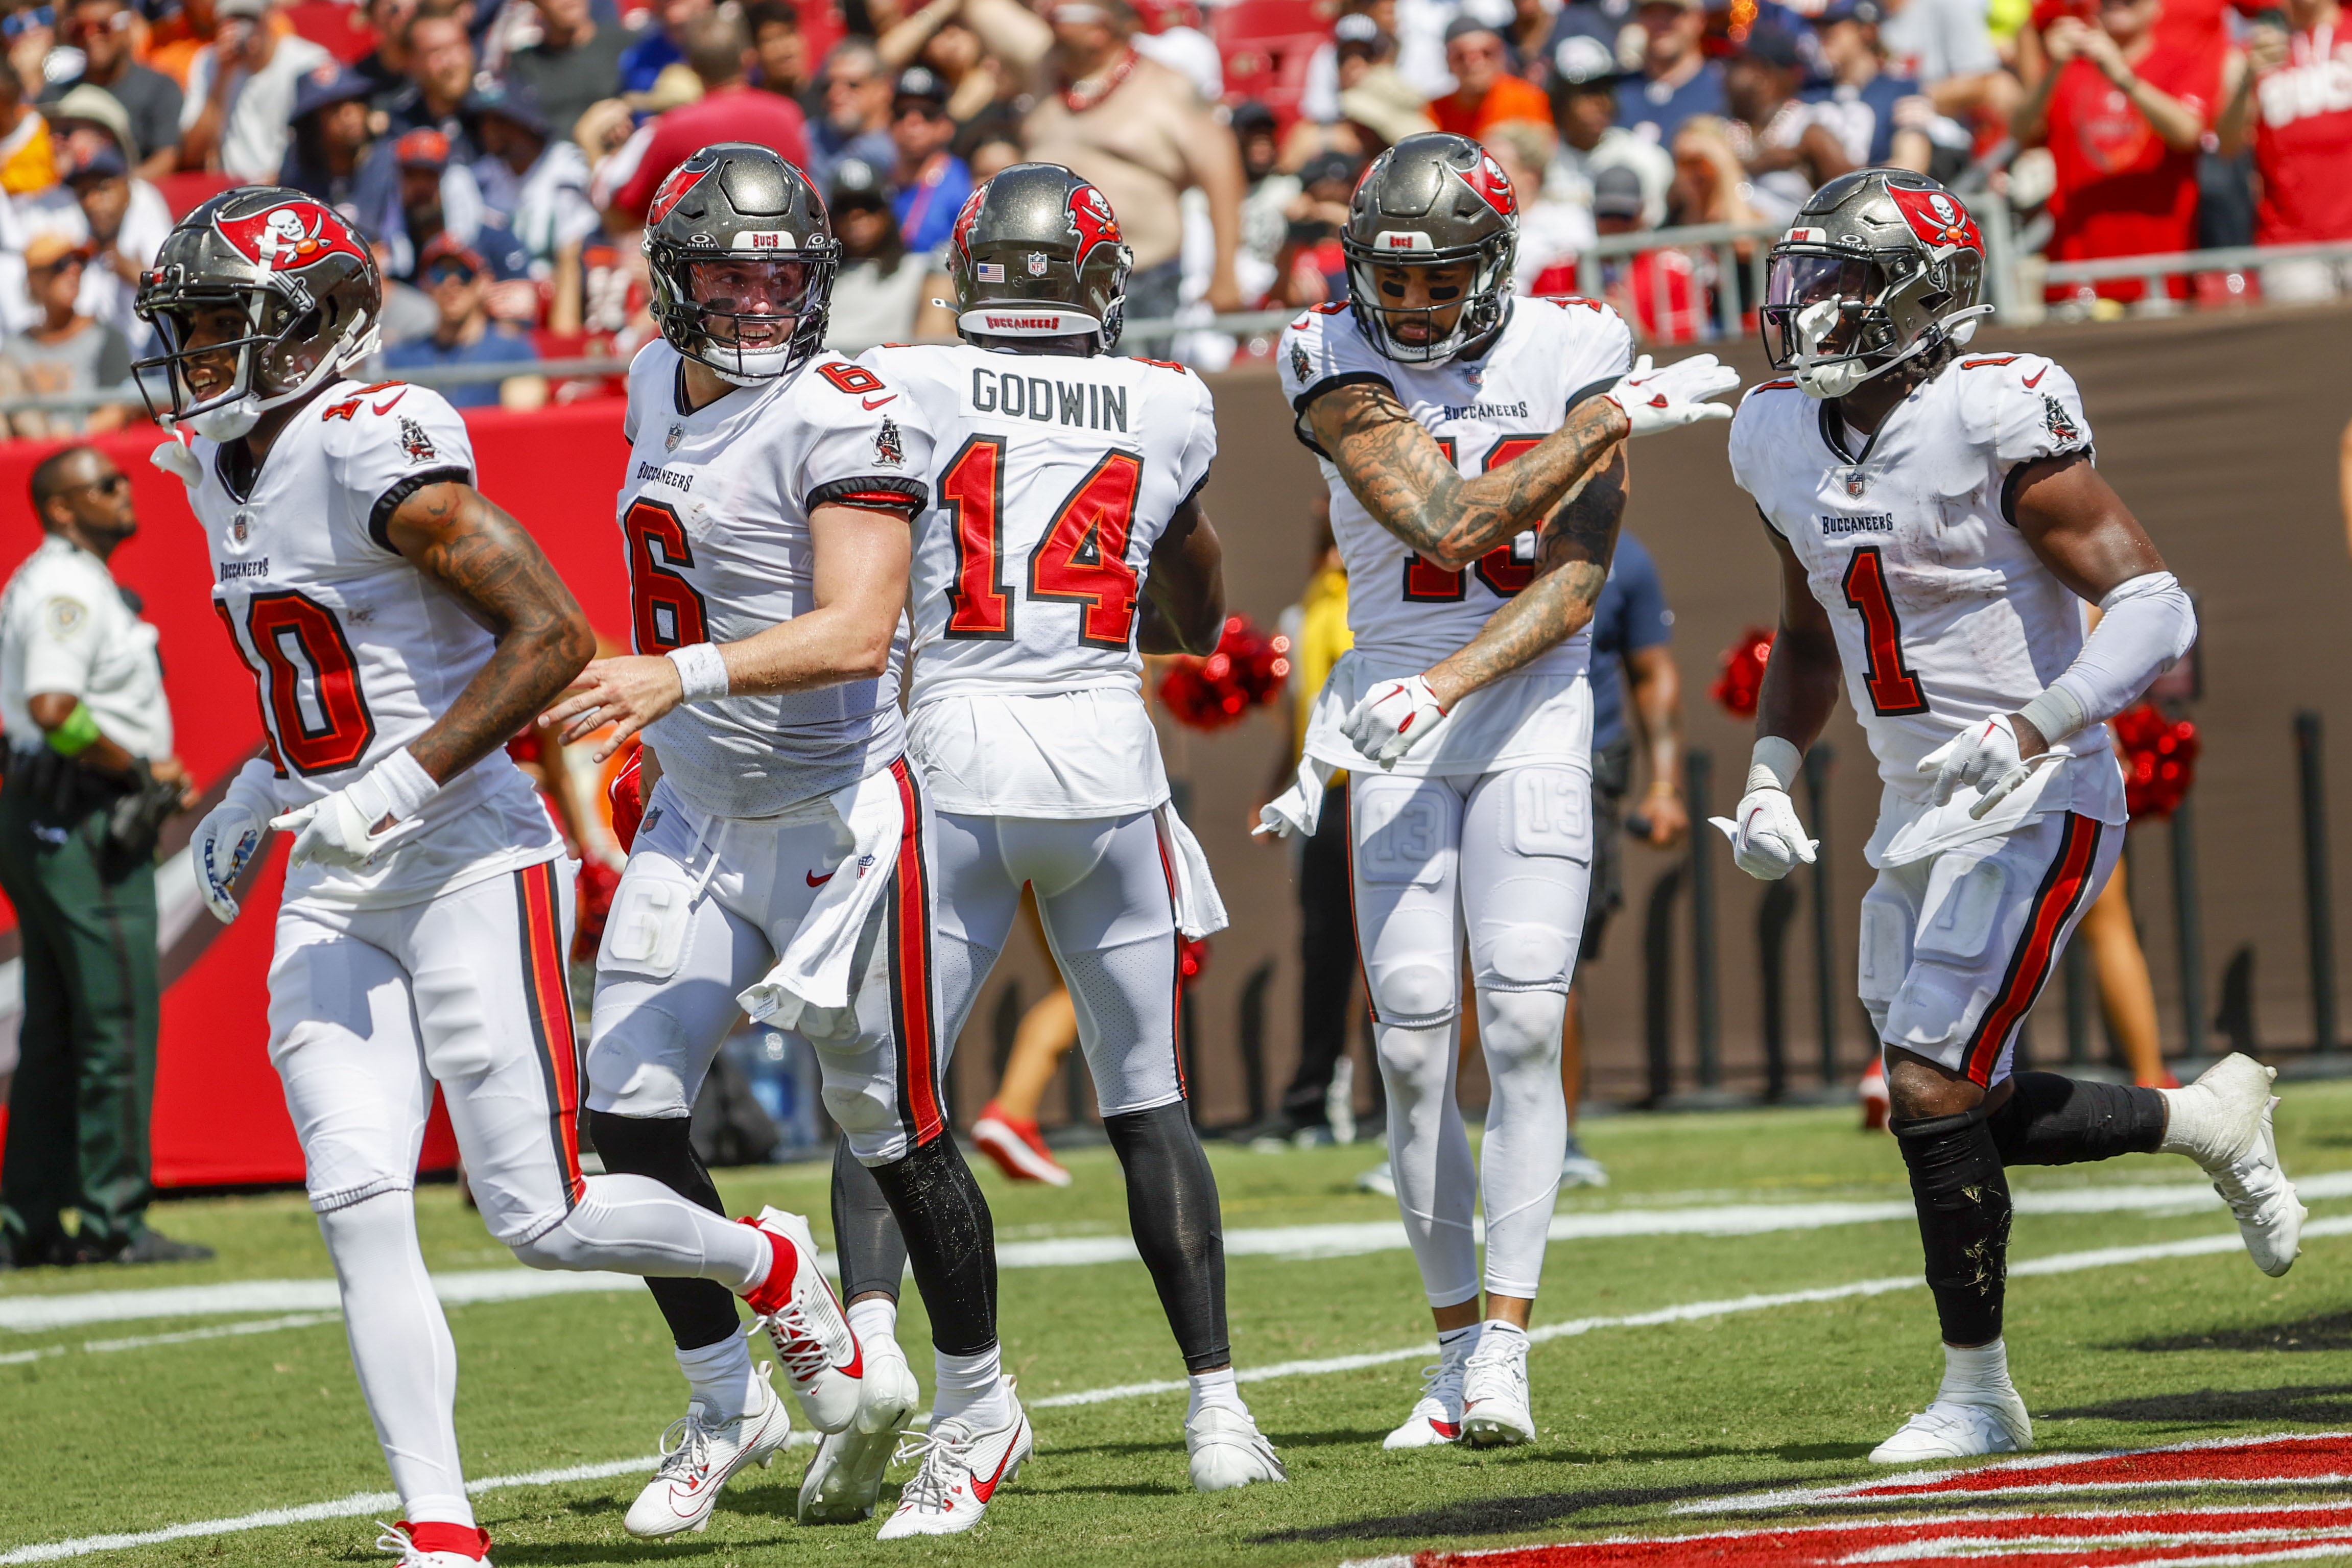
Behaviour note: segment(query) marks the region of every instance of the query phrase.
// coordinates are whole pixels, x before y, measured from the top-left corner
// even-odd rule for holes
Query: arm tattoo
[[[1465,479],[1433,438],[1383,384],[1361,384],[1333,389],[1309,406],[1310,422],[1324,449],[1331,453],[1350,489],[1374,519],[1434,563],[1450,570],[1466,566],[1488,550],[1532,528],[1558,506],[1626,434],[1624,416],[1607,397],[1588,397],[1579,404],[1558,430],[1522,456],[1474,479]]]
[[[1429,679],[1440,691],[1450,691],[1454,700],[1520,668],[1587,626],[1609,570],[1627,495],[1627,464],[1619,446],[1545,527],[1538,540],[1538,576],[1524,590],[1493,615],[1471,642],[1433,668]]]
[[[425,772],[445,784],[522,730],[573,679],[594,652],[593,637],[580,606],[542,552],[520,524],[468,485],[443,483],[425,487],[402,504],[390,521],[389,535],[403,555],[455,597],[497,637],[496,650],[454,702],[409,748]]]

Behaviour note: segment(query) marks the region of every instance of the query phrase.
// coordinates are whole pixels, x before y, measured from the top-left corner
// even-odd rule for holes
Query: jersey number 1
[[[1079,641],[1089,647],[1125,650],[1131,641],[1139,574],[1125,561],[1142,472],[1139,458],[1113,450],[1102,458],[1062,503],[1030,559],[1025,595],[1031,602],[1067,602],[1080,605]],[[970,439],[941,475],[940,504],[950,510],[956,563],[946,637],[959,640],[1013,640],[1017,607],[1004,580],[1003,522],[1004,437],[990,436]]]
[[[1889,717],[1922,713],[1929,710],[1920,685],[1902,657],[1900,624],[1888,594],[1881,549],[1875,545],[1857,548],[1841,583],[1847,602],[1864,619],[1867,653],[1865,682],[1876,715]]]
[[[1416,552],[1407,560],[1402,596],[1408,602],[1461,602],[1466,592],[1464,571],[1439,568]],[[1486,553],[1472,567],[1480,581],[1499,597],[1511,598],[1526,588],[1535,575],[1534,564],[1517,561],[1512,543],[1501,544]],[[1541,437],[1507,437],[1498,441],[1487,455],[1480,472],[1492,471],[1540,444]],[[1439,437],[1437,443],[1449,464],[1454,462],[1455,446],[1453,437]]]

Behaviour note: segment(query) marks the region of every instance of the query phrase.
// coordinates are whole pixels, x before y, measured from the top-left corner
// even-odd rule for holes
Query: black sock
[[[719,1192],[691,1142],[690,1118],[638,1118],[590,1110],[588,1113],[593,1136],[606,1171],[650,1177],[713,1213],[725,1214]],[[648,1278],[646,1281],[680,1350],[700,1350],[740,1332],[736,1296],[718,1282],[704,1279]]]
[[[1125,1172],[1132,1236],[1154,1282],[1189,1372],[1198,1373],[1229,1363],[1220,1206],[1213,1174],[1182,1101],[1152,1110],[1106,1117],[1103,1123]]]
[[[884,1193],[871,1172],[854,1158],[845,1139],[836,1141],[831,1192],[831,1205],[843,1302],[877,1292],[898,1300],[908,1252]]]
[[[1956,1346],[1978,1346],[2000,1337],[2007,1243],[2012,1210],[1999,1151],[1980,1109],[1958,1115],[1889,1121],[1909,1173],[1925,1252],[1925,1278],[1935,1296],[1943,1342]]]
[[[2153,1089],[2071,1079],[2050,1072],[2026,1072],[2015,1075],[2013,1094],[1987,1121],[2003,1165],[2032,1164],[2053,1165],[2108,1159],[2126,1152],[2155,1152],[2166,1127],[2166,1112],[2161,1094]]]
[[[961,1155],[951,1131],[945,1131],[893,1163],[869,1169],[898,1222],[918,1288],[931,1322],[934,1349],[941,1354],[980,1354],[995,1343],[996,1269],[992,1217],[982,1194]]]

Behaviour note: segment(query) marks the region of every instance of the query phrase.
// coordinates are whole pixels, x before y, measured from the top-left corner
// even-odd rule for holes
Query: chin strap
[[[1981,303],[1942,317],[1908,347],[1878,364],[1865,367],[1858,358],[1846,356],[1823,360],[1816,349],[1800,352],[1790,371],[1803,391],[1821,398],[1843,397],[1865,383],[1898,367],[1948,341],[1962,346],[1974,335],[1975,319],[1993,313],[1995,306]],[[1822,338],[1835,323],[1842,300],[1823,300],[1800,312],[1795,321],[1801,342],[1817,345]]]

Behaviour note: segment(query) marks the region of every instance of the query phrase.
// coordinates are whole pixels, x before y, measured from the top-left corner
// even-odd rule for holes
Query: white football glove
[[[1417,675],[1399,680],[1383,680],[1356,704],[1340,722],[1340,730],[1363,756],[1388,770],[1445,717],[1424,677]]]
[[[1934,775],[1930,793],[1933,805],[1944,806],[1963,788],[1981,791],[1980,798],[1969,807],[1970,818],[1980,819],[2031,778],[2035,770],[2049,761],[2072,755],[2065,746],[2052,747],[2030,761],[2021,759],[2011,720],[2008,715],[1994,715],[1930,753],[1917,764],[1917,773]]]
[[[354,782],[271,820],[271,827],[299,834],[289,857],[289,868],[315,865],[349,868],[364,868],[417,830],[416,812],[439,788],[404,747],[387,757]],[[376,830],[389,817],[390,825]]]
[[[1814,863],[1818,841],[1806,836],[1788,792],[1777,787],[1767,786],[1751,789],[1737,805],[1737,821],[1716,816],[1708,819],[1729,839],[1737,867],[1757,879],[1771,881],[1785,878],[1798,864]]]
[[[262,838],[275,804],[266,785],[247,774],[257,767],[267,778],[268,763],[256,761],[232,783],[222,802],[200,820],[190,840],[189,850],[205,907],[223,925],[232,922],[240,910],[233,889]]]
[[[1701,353],[1654,370],[1650,356],[1641,356],[1629,373],[1602,395],[1617,404],[1629,419],[1631,437],[1639,437],[1702,421],[1730,418],[1734,411],[1730,405],[1706,401],[1738,388],[1741,378],[1737,371],[1719,363],[1711,353]]]

